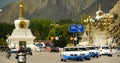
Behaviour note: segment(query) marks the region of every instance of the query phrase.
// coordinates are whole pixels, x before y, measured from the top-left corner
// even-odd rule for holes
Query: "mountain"
[[[89,44],[96,46],[105,45],[105,44],[108,37],[108,45],[111,45],[112,43],[112,46],[120,45],[120,8],[119,10],[120,6],[120,0],[118,1],[117,2],[112,9],[108,12],[106,13],[109,13],[114,16],[112,20],[110,19],[108,19],[106,20],[110,22],[108,28],[107,33],[108,31],[108,36],[107,36],[106,31],[106,25],[104,25],[102,24],[107,22],[103,22],[105,21],[103,19],[100,23],[98,22],[100,25],[97,24],[96,26],[91,26],[91,31],[90,35],[91,37],[90,38],[91,42],[90,40],[91,43]],[[87,32],[89,28],[89,26],[87,26],[85,30],[85,33],[83,34],[81,42],[79,42],[79,45],[84,45],[88,44],[88,36]],[[106,35],[107,37],[106,39]]]
[[[6,7],[5,6],[10,4],[18,0],[0,0],[0,8]]]
[[[25,14],[25,18],[29,19],[38,18],[45,18],[53,20],[57,20],[65,18],[67,19],[69,18],[74,20],[78,20],[83,14],[94,15],[95,15],[95,13],[98,9],[98,5],[101,4],[102,8],[103,11],[105,12],[109,12],[109,11],[112,7],[113,9],[114,3],[115,5],[118,0],[23,0],[24,2],[24,8]],[[7,5],[4,7],[2,12],[0,12],[0,20],[1,20],[0,22],[13,23],[14,20],[17,19],[18,19],[19,7],[19,2],[16,2],[12,3],[8,5]]]
[[[110,10],[110,13],[114,15],[115,17],[114,21],[112,22],[109,28],[110,28],[109,34],[110,33],[112,37],[113,35],[114,42],[117,42],[120,46],[120,8],[119,10],[120,6],[120,0],[114,5],[116,6],[112,7],[114,8]]]

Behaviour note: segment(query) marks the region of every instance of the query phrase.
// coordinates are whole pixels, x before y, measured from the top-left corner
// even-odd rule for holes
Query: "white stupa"
[[[97,12],[96,11],[96,15],[95,20],[96,18],[98,22],[103,16],[103,11],[101,9],[101,5],[99,3],[99,8]]]
[[[19,17],[20,18],[14,21],[15,28],[12,33],[11,36],[8,37],[8,38],[11,42],[10,41],[9,47],[12,47],[19,48],[19,45],[23,45],[27,47],[32,47],[33,45],[34,47],[33,42],[35,38],[32,33],[30,29],[28,28],[29,26],[29,20],[25,19],[24,16],[23,7],[23,3],[21,0],[20,5]]]

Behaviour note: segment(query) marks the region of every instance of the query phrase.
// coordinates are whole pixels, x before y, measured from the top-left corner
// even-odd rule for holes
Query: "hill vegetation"
[[[119,0],[23,0],[24,2],[24,6],[25,16],[27,19],[40,18],[44,18],[49,19],[55,21],[55,20],[64,19],[64,18],[67,19],[71,19],[77,21],[78,21],[80,17],[81,17],[85,14],[95,16],[95,13],[98,9],[98,5],[101,4],[102,8],[102,9],[104,12],[108,12],[112,7],[113,9],[114,4]],[[11,3],[11,4],[4,7],[2,12],[0,12],[0,20],[1,20],[0,22],[13,23],[14,20],[17,19],[18,19],[19,7],[19,2],[13,2],[15,3]]]
[[[30,19],[31,21],[30,28],[35,36],[37,37],[36,40],[49,40],[50,36],[53,36],[54,34],[54,30],[57,30],[56,36],[58,36],[65,39],[59,39],[62,40],[56,43],[56,42],[54,43],[58,46],[62,46],[60,45],[61,43],[64,47],[69,41],[69,37],[72,36],[72,33],[69,33],[68,29],[69,25],[74,23],[75,24],[86,24],[82,21],[85,19],[90,15],[93,17],[95,17],[95,13],[98,9],[98,4],[101,4],[103,12],[105,13],[110,11],[110,13],[114,15],[114,18],[109,27],[109,31],[110,37],[108,38],[112,38],[112,41],[120,44],[120,11],[119,9],[120,5],[120,1],[118,0],[24,0],[24,4],[25,18]],[[0,27],[1,25],[0,32],[0,37],[1,41],[5,40],[7,38],[6,36],[7,34],[11,34],[13,29],[14,29],[13,21],[16,19],[18,19],[19,6],[19,2],[15,2],[11,4],[4,7],[2,12],[0,12],[0,23],[1,21]],[[98,27],[97,29],[95,28],[93,28],[93,35],[97,35],[97,37],[95,36],[92,37],[96,37],[93,41],[97,42],[96,40],[100,41],[101,40],[103,42],[102,40],[105,40],[105,29],[103,26],[102,28]],[[59,24],[59,26],[57,27],[53,27],[49,24],[51,24],[55,22]],[[80,36],[82,35],[81,33]],[[102,37],[101,39],[99,38]]]

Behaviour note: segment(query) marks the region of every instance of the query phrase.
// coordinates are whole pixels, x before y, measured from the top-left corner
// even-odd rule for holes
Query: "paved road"
[[[27,56],[27,63],[120,63],[120,57],[117,57],[116,53],[115,55],[114,53],[113,57],[104,56],[97,58],[91,58],[90,62],[89,60],[87,61],[73,61],[61,62],[59,57],[59,53],[55,53],[43,52],[34,52],[32,56],[28,55]],[[16,59],[15,58],[15,54],[12,54],[12,57],[9,59],[8,60],[5,56],[5,53],[1,53],[0,51],[0,63],[17,63]]]

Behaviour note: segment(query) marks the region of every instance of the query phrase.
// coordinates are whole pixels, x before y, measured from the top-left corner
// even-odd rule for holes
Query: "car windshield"
[[[79,51],[87,51],[87,49],[85,48],[79,48]]]
[[[95,50],[95,47],[86,47],[90,50]]]
[[[102,49],[111,49],[108,47],[102,47]]]
[[[78,48],[66,48],[63,50],[68,51],[78,51]]]
[[[13,49],[17,49],[15,48],[10,48]]]

